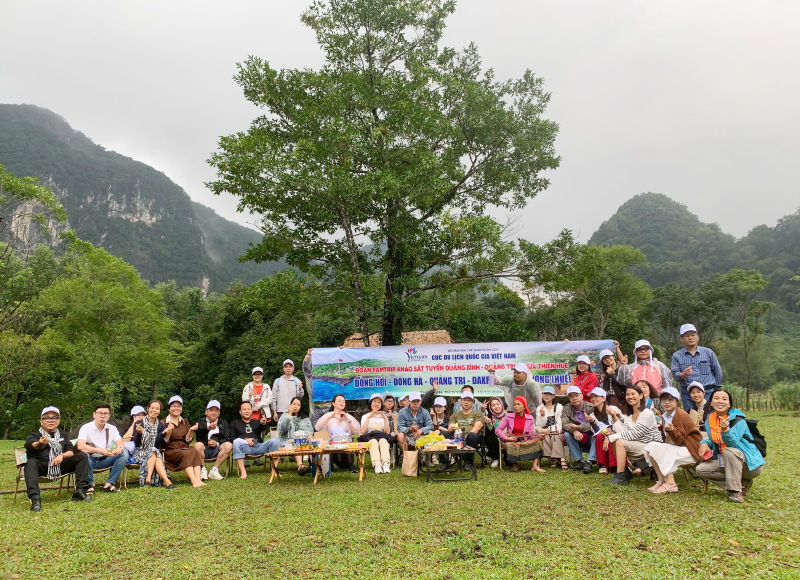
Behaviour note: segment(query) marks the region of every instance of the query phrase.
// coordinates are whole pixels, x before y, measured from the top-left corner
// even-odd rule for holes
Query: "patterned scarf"
[[[158,421],[157,419],[155,425],[151,425],[147,417],[141,420],[143,428],[140,448],[147,451],[155,447],[155,442],[157,437],[158,425]]]
[[[42,428],[38,429],[42,436],[49,436],[49,463],[47,476],[51,481],[61,477],[61,465],[52,465],[54,458],[62,454],[62,443],[63,439],[58,429],[57,428],[53,434],[48,433]]]

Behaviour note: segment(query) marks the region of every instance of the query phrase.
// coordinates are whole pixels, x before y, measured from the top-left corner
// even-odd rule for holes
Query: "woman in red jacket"
[[[573,385],[579,387],[583,395],[584,400],[588,401],[590,392],[598,386],[598,380],[596,375],[591,370],[591,363],[589,357],[582,355],[576,359],[576,375],[573,380]]]

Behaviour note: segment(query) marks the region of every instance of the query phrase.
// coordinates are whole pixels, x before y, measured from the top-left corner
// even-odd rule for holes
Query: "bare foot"
[[[541,467],[535,466],[536,467],[532,467],[531,470],[540,473],[546,473],[546,470],[542,469]]]
[[[247,474],[248,473],[244,472],[240,475],[240,479],[245,479],[247,478]]]
[[[195,488],[198,488],[203,486],[206,485],[201,482],[197,482],[199,483],[194,483],[191,485]]]

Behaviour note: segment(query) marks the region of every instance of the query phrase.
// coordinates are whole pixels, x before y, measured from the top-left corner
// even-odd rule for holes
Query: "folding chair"
[[[138,472],[142,466],[136,463],[129,463],[123,468],[122,481],[122,486],[126,491],[128,488],[127,486],[128,482],[128,471],[134,469]]]
[[[701,496],[707,492],[709,481],[699,478],[696,473],[697,462],[689,464],[685,464],[681,466],[687,483],[690,487],[697,489],[702,489]],[[694,479],[699,479],[703,484],[698,484],[693,482]]]
[[[16,498],[20,482],[24,479],[24,468],[27,462],[27,458],[26,451],[24,446],[14,446],[15,460],[15,465],[18,469],[14,494],[13,503],[16,503]],[[66,478],[66,487],[68,490],[75,485],[72,482],[74,473],[67,473],[56,479],[60,482],[56,497],[60,496],[64,483]],[[45,477],[38,477],[38,483],[47,483],[55,481]]]

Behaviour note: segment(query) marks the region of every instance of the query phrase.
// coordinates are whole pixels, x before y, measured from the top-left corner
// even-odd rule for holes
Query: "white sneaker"
[[[214,480],[220,480],[224,479],[219,472],[219,471],[217,467],[213,467],[209,473],[208,474],[208,478]],[[201,474],[202,476],[202,471]]]
[[[380,474],[383,473],[382,467],[380,464],[376,464],[374,467],[375,471],[376,474]]]
[[[383,473],[389,474],[391,472],[390,468],[390,464],[391,463],[387,462],[382,465]]]
[[[494,460],[491,464],[491,468],[497,468],[499,465],[499,460]]]
[[[205,466],[203,466],[201,470],[201,472],[200,476],[201,480],[207,480],[208,478],[208,474]]]

